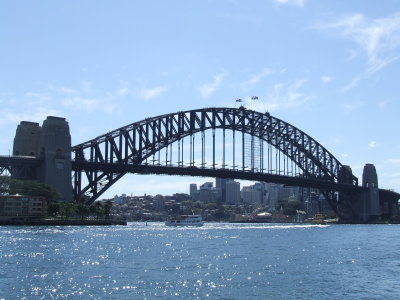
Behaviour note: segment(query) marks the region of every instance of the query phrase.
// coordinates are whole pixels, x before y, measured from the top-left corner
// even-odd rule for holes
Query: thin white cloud
[[[88,93],[92,92],[92,82],[86,80],[82,80],[84,81],[81,81],[81,86],[82,86],[81,90],[86,93]]]
[[[321,79],[324,84],[326,84],[332,81],[333,79],[334,81],[334,78],[330,76],[326,75],[322,75],[324,76],[321,76]]]
[[[31,92],[27,92],[26,94],[25,92],[25,97],[29,99],[27,103],[30,105],[41,106],[45,105],[51,102],[52,98],[47,94],[43,93]]]
[[[369,148],[376,148],[377,146],[376,142],[375,141],[371,141],[368,145]]]
[[[251,101],[251,98],[246,99],[247,103],[247,106],[260,111],[270,111],[268,112],[276,111],[284,109],[295,109],[309,101],[312,97],[307,95],[303,92],[300,91],[304,85],[307,81],[306,79],[299,79],[288,85],[285,85],[281,83],[275,84],[271,90],[267,94],[265,101],[261,97],[257,100]]]
[[[208,97],[215,92],[215,91],[221,83],[223,78],[223,74],[219,74],[214,76],[214,79],[212,83],[205,84],[200,87],[199,90],[203,97],[206,98]]]
[[[360,74],[358,75],[356,75],[346,86],[341,89],[341,93],[342,92],[344,93],[348,91],[357,85],[357,84],[361,79],[364,76]]]
[[[317,26],[319,29],[326,30],[334,30],[340,35],[351,40],[357,44],[367,57],[367,73],[371,74],[377,72],[387,65],[393,62],[399,58],[398,52],[400,47],[400,13],[384,18],[380,18],[369,20],[362,14],[354,14],[343,17],[334,22],[324,24]]]
[[[123,87],[125,88],[122,88],[118,90],[118,95],[124,95],[128,92],[128,88],[127,87]]]
[[[128,88],[129,84],[124,80],[120,80],[120,83],[121,87],[117,90],[117,94],[120,96],[123,96],[129,93],[130,93],[130,89]]]
[[[381,109],[383,109],[387,107],[388,103],[388,101],[382,101],[378,102],[378,107]]]
[[[254,74],[251,78],[241,83],[240,84],[241,89],[245,91],[251,90],[253,88],[265,77],[271,74],[273,70],[269,69],[265,69],[260,73]]]
[[[59,91],[62,93],[69,94],[73,94],[78,93],[78,90],[64,87],[60,87],[62,88],[59,88]]]
[[[18,123],[21,121],[26,121],[39,122],[39,123],[46,119],[47,116],[58,116],[60,115],[60,111],[54,109],[50,109],[43,107],[37,107],[36,109],[27,111],[11,112],[13,111],[5,111],[1,112],[1,113],[3,117],[0,122],[3,123],[13,122],[14,123]]]
[[[66,98],[62,100],[62,105],[65,107],[73,108],[73,109],[86,111],[86,112],[90,113],[94,111],[99,110],[109,113],[113,112],[115,108],[115,107],[111,100],[109,101],[95,98],[75,97],[69,97],[71,98]]]
[[[343,105],[343,107],[346,113],[351,113],[362,108],[364,106],[364,102],[355,102],[353,103],[347,103]]]
[[[159,87],[141,89],[138,93],[139,93],[139,96],[147,100],[148,100],[161,95],[162,94],[166,91],[166,87],[164,86],[157,86]]]
[[[395,166],[399,166],[400,164],[400,159],[389,159],[385,161],[387,162],[385,163]]]
[[[302,7],[304,7],[306,1],[304,0],[272,0],[276,3],[286,5],[292,5]]]

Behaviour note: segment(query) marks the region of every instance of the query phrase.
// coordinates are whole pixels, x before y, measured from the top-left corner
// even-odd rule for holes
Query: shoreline
[[[69,220],[67,219],[63,220],[59,219],[39,219],[33,220],[6,220],[0,221],[0,226],[98,226],[121,225],[127,225],[127,221],[123,220],[109,220],[105,219],[97,220],[89,220],[73,219]]]

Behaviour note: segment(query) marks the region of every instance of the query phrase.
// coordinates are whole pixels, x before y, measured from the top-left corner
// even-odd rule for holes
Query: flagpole
[[[239,101],[240,104],[242,101],[242,99],[241,98],[237,98],[235,101],[235,110],[237,108],[236,105]]]
[[[258,96],[251,96],[250,101],[251,99],[251,110],[253,110],[253,100],[258,100]]]

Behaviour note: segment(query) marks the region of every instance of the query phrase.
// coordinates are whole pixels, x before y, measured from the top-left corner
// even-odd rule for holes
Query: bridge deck
[[[336,190],[354,192],[364,189],[363,187],[346,184],[340,184],[314,178],[298,177],[264,173],[259,173],[248,171],[224,169],[217,169],[194,167],[187,167],[165,166],[145,164],[138,165],[121,163],[98,163],[83,161],[72,161],[72,169],[76,171],[78,170],[97,171],[112,173],[126,173],[149,174],[160,174],[186,176],[209,177],[229,178],[236,179],[259,181],[284,184],[291,186],[301,186],[321,189]]]

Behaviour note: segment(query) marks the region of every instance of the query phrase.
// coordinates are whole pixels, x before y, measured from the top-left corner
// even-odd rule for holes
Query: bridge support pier
[[[363,189],[356,193],[339,193],[338,206],[338,212],[340,221],[346,223],[348,222],[353,223],[364,223],[377,221],[381,219],[382,215],[382,211],[378,185],[378,179],[376,169],[373,164],[367,164],[364,166],[362,183]],[[349,166],[345,166],[341,171],[340,182],[343,183],[351,184],[352,171]]]
[[[358,192],[354,194],[347,194],[339,193],[339,203],[346,203],[350,208],[352,212],[352,217],[350,218],[346,216],[340,220],[343,222],[364,223],[379,221],[381,219],[383,211],[382,210],[378,185],[378,179],[376,169],[373,164],[365,164],[363,172],[363,178],[362,183],[363,189]],[[349,169],[348,167],[345,168]]]
[[[13,155],[18,156],[29,156],[43,158],[44,160],[40,167],[33,171],[29,177],[23,178],[17,174],[21,172],[14,172],[14,178],[34,180],[48,184],[58,191],[62,201],[72,201],[71,166],[71,139],[68,122],[63,118],[48,116],[41,126],[37,123],[22,121],[17,128],[14,140]]]
[[[372,222],[380,220],[382,213],[381,213],[379,197],[379,189],[376,187],[368,187],[361,192],[353,196],[351,201],[355,212],[354,221],[358,223],[363,223]]]

